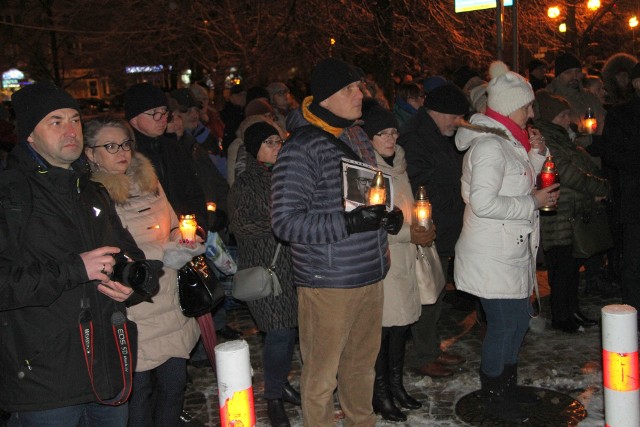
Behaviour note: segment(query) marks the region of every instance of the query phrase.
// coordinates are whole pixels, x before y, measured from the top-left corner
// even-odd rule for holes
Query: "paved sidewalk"
[[[546,272],[539,271],[538,276],[541,287],[543,309],[542,316],[547,319],[545,331],[528,333],[519,360],[519,377],[522,384],[554,390],[571,396],[581,402],[587,409],[588,417],[580,423],[581,427],[604,426],[602,373],[601,366],[601,331],[599,325],[573,335],[551,330]],[[463,396],[479,388],[478,370],[480,361],[481,327],[476,321],[475,312],[456,308],[446,301],[453,301],[451,291],[445,299],[446,304],[440,324],[443,348],[466,357],[467,362],[457,368],[454,377],[433,380],[429,377],[422,377],[411,370],[411,366],[417,365],[411,342],[408,343],[405,373],[405,385],[409,393],[424,404],[420,410],[406,411],[409,419],[404,423],[391,423],[378,418],[377,426],[431,426],[446,427],[467,425],[455,415],[455,404]],[[196,368],[188,366],[192,382],[188,387],[185,408],[194,415],[195,422],[190,425],[220,426],[215,376],[211,368]],[[266,404],[262,396],[262,340],[245,307],[228,312],[230,324],[243,331],[245,339],[250,345],[257,426],[269,426],[266,411]],[[607,304],[618,304],[620,299],[581,295],[581,307],[584,314],[594,318],[600,318],[600,309]],[[299,351],[296,347],[290,381],[298,389],[301,366]],[[292,426],[302,426],[302,416],[300,408],[285,403]]]

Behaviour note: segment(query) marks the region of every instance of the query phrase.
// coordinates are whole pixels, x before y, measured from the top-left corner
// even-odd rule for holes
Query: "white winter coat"
[[[482,114],[476,114],[469,120],[472,124],[482,127],[478,131],[460,127],[456,136],[456,144],[459,150],[468,150],[464,158],[461,192],[466,205],[462,232],[457,242],[454,275],[457,289],[483,298],[494,299],[520,299],[529,297],[536,282],[535,259],[539,243],[539,217],[533,192],[537,175],[546,158],[533,150],[528,153],[502,124]]]
[[[379,169],[392,176],[394,192],[394,205],[403,211],[404,223],[398,235],[388,235],[391,262],[390,269],[384,279],[384,300],[382,326],[387,327],[408,325],[417,321],[421,312],[421,303],[417,285],[415,269],[416,259],[416,245],[411,243],[410,228],[414,199],[406,170],[407,166],[404,149],[396,144],[396,152],[393,163],[393,167],[388,165],[380,155],[376,152],[376,159]]]

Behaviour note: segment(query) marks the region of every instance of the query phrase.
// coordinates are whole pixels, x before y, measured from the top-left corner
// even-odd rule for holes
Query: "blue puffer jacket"
[[[300,109],[289,114],[287,127],[292,133],[281,150],[273,170],[271,202],[272,227],[276,236],[280,239],[291,243],[295,286],[323,288],[355,288],[375,283],[383,279],[389,268],[389,255],[386,231],[382,230],[351,234],[347,234],[342,196],[341,159],[345,154],[328,135],[304,119]],[[366,161],[370,163],[375,159],[371,145],[364,131],[358,125],[343,130],[340,138]]]

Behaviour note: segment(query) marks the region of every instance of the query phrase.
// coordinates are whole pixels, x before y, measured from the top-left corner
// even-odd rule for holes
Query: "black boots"
[[[282,397],[279,399],[267,399],[267,408],[269,421],[272,427],[290,427],[290,423],[286,412],[284,406],[283,402],[287,402],[299,406],[301,405],[301,396],[299,392],[293,388],[294,387],[288,382],[283,386],[282,393]]]
[[[270,420],[271,427],[290,427],[290,423],[286,412],[284,406],[283,399],[267,399],[267,407],[269,422]]]
[[[480,368],[480,377],[482,390],[480,396],[483,401],[486,413],[492,416],[508,422],[519,423],[525,421],[528,417],[519,407],[516,403],[509,398],[509,389],[506,375],[504,371],[497,377],[488,377]]]
[[[406,337],[407,328],[397,327],[389,327],[388,350],[388,358],[389,386],[391,394],[396,400],[402,408],[409,409],[419,409],[423,405],[418,401],[409,395],[406,391],[403,384],[403,373],[405,353]]]
[[[519,405],[534,406],[540,403],[540,398],[533,392],[523,387],[517,385],[517,364],[505,364],[503,374],[505,376],[507,395],[512,402]]]
[[[406,415],[401,412],[395,405],[390,390],[388,381],[389,377],[388,371],[389,341],[389,336],[383,331],[387,328],[383,328],[382,340],[380,349],[375,366],[375,375],[373,397],[372,403],[374,412],[381,415],[385,420],[397,422],[407,420]]]
[[[282,392],[282,400],[289,403],[297,406],[301,406],[301,397],[300,392],[294,389],[292,385],[288,381],[284,386]]]

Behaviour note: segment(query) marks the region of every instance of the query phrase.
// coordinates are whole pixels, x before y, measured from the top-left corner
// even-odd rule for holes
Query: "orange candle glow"
[[[195,241],[195,236],[197,227],[197,223],[194,215],[181,215],[180,217],[179,228],[182,235],[182,239],[186,241],[193,242]]]
[[[373,179],[368,195],[368,205],[378,205],[385,204],[386,200],[386,192],[385,183],[383,175],[381,171],[377,171]]]

